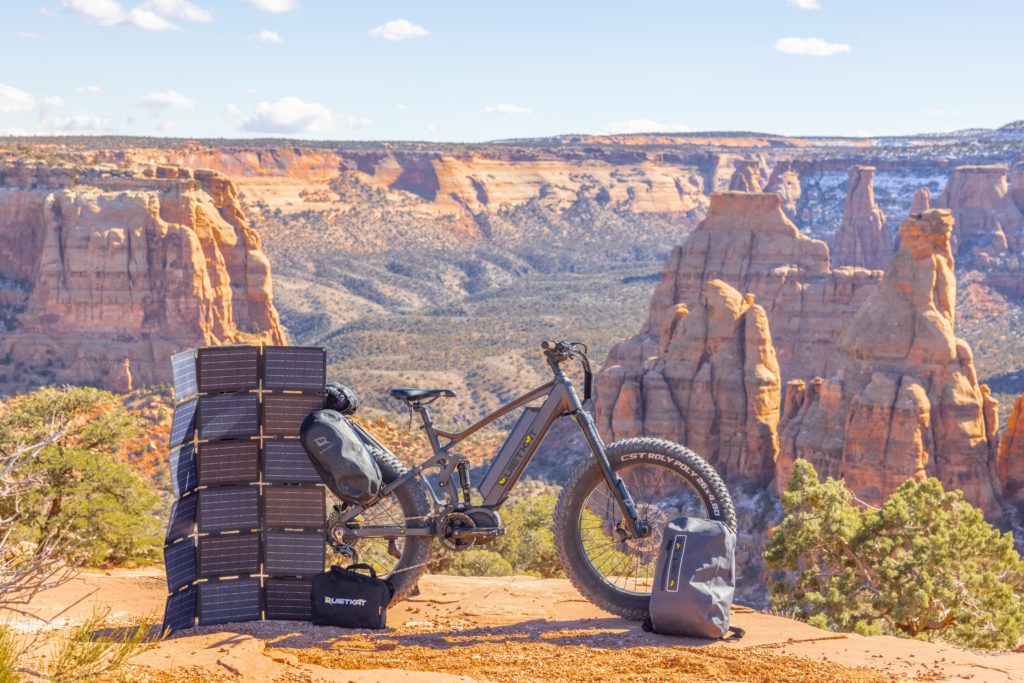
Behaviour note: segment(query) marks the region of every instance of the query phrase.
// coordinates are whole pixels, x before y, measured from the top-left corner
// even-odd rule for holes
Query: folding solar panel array
[[[168,525],[164,553],[169,595],[165,612],[165,626],[175,630],[206,624],[265,619],[310,619],[310,578],[324,568],[325,490],[298,439],[299,427],[307,414],[324,406],[326,359],[324,349],[299,347],[222,346],[182,352],[172,357],[176,404],[169,442],[171,475],[176,498]]]

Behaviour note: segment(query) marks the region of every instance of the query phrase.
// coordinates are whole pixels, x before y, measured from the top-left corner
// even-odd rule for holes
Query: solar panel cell
[[[205,392],[244,391],[257,388],[259,376],[259,346],[223,346],[202,348],[198,352],[198,391]]]
[[[323,528],[325,523],[325,497],[324,488],[317,486],[303,485],[299,486],[269,486],[264,489],[264,520],[267,528],[282,529],[302,529]]]
[[[324,349],[316,347],[264,347],[263,388],[268,389],[278,389],[321,392],[325,390],[326,374],[326,354]]]
[[[238,484],[256,482],[259,477],[259,442],[252,440],[246,441],[219,441],[200,444],[198,448],[198,462],[199,484],[206,485]]]
[[[199,542],[199,574],[204,577],[259,573],[259,535],[250,533],[217,536],[200,537]]]
[[[269,578],[265,580],[266,604],[266,617],[270,619],[291,620],[311,620],[312,616],[311,605],[312,581],[308,579],[290,578]]]
[[[311,413],[324,407],[324,397],[320,395],[269,394],[264,396],[263,425],[264,434],[268,436],[298,436],[300,427],[304,419]]]
[[[184,494],[195,489],[197,485],[197,475],[194,443],[185,443],[179,447],[172,449],[169,456],[172,481],[175,495],[179,497]]]
[[[190,349],[171,356],[175,400],[180,402],[195,395],[198,391],[196,367],[195,352]]]
[[[228,486],[217,488],[205,489],[198,491],[199,503],[199,529],[200,533],[240,530],[246,531],[260,527],[258,486]]]
[[[199,624],[204,625],[259,620],[261,615],[259,578],[242,578],[233,580],[208,582],[199,584]]]
[[[201,397],[199,401],[199,413],[198,428],[199,438],[206,440],[230,439],[256,436],[259,432],[259,396],[254,393],[244,393],[242,394],[225,394]]]
[[[197,611],[197,598],[198,592],[196,587],[190,587],[168,597],[165,606],[164,627],[173,631],[194,627]]]
[[[194,533],[196,518],[197,496],[193,494],[178,500],[173,504],[165,540],[171,542]]]
[[[193,539],[186,538],[178,542],[166,547],[164,551],[166,578],[169,592],[172,592],[198,579],[196,561],[196,547]]]
[[[265,534],[264,553],[264,573],[288,576],[309,576],[323,571],[325,563],[325,540],[322,532],[307,532],[270,531]]]
[[[275,439],[263,441],[263,479],[268,482],[291,483],[319,483],[320,479],[301,443],[296,440]]]
[[[193,440],[195,432],[196,413],[198,404],[197,400],[195,399],[179,404],[175,407],[169,439],[169,448],[173,448],[186,442]]]

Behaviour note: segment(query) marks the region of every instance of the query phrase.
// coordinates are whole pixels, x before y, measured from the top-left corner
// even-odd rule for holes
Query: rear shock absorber
[[[464,460],[458,463],[457,468],[463,494],[464,501],[467,505],[471,503],[470,482],[470,477],[468,469]]]

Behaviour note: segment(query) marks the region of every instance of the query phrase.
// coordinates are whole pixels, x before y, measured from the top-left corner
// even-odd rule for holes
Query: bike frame
[[[460,432],[452,432],[437,428],[433,423],[426,405],[414,403],[410,407],[419,414],[434,454],[383,488],[373,503],[353,506],[345,510],[341,516],[342,523],[351,521],[382,498],[432,467],[440,469],[438,485],[446,490],[447,501],[441,499],[427,478],[423,478],[432,497],[435,515],[468,508],[470,487],[467,463],[463,455],[452,452],[452,448],[479,430],[511,412],[543,397],[540,407],[527,407],[492,463],[478,488],[483,500],[481,507],[495,510],[500,507],[534,456],[556,420],[561,417],[573,417],[584,436],[607,482],[623,513],[628,532],[635,538],[645,535],[647,531],[641,527],[633,500],[622,481],[612,469],[592,415],[583,406],[572,383],[566,376],[559,365],[555,362],[553,380],[526,393]],[[355,537],[395,538],[407,536],[437,535],[437,530],[431,527],[381,526],[351,527],[345,532]],[[356,425],[362,436],[376,446],[389,451],[367,431]],[[454,479],[457,473],[464,498],[460,503]]]

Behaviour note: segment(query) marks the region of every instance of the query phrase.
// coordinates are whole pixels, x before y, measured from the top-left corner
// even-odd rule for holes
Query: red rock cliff
[[[1001,439],[997,464],[997,470],[1005,503],[1015,505],[1024,504],[1024,396],[1020,396],[1016,400]]]
[[[217,173],[153,166],[142,172],[99,167],[62,170],[39,164],[18,164],[0,167],[0,274],[19,278],[25,293],[24,310],[17,316],[14,327],[0,339],[0,374],[7,374],[4,385],[14,387],[49,382],[92,384],[121,390],[170,379],[169,355],[188,346],[241,342],[283,343],[285,337],[273,304],[269,263],[242,211],[233,185]]]
[[[977,381],[970,348],[954,334],[956,288],[950,239],[954,223],[950,211],[933,209],[904,220],[900,229],[900,245],[880,285],[860,309],[842,337],[824,375],[807,386],[802,382],[789,382],[784,410],[776,480],[786,482],[796,457],[810,460],[822,475],[839,476],[865,501],[877,504],[910,476],[937,476],[948,489],[962,489],[969,500],[990,515],[999,512],[998,487],[992,476],[997,426],[996,402],[989,396],[988,388]]]

